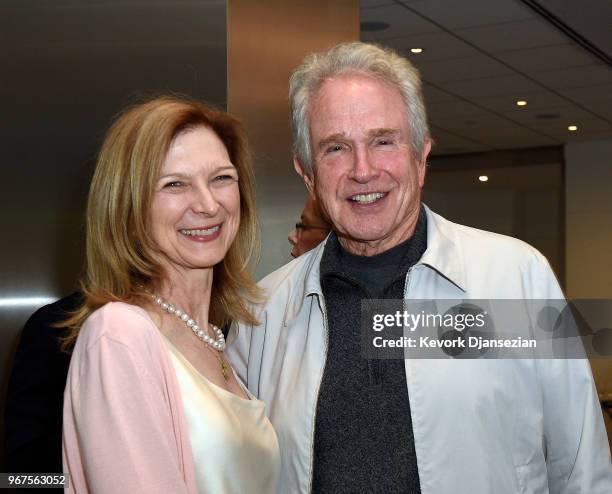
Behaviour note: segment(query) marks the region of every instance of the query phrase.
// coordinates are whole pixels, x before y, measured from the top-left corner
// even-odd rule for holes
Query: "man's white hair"
[[[289,93],[292,119],[293,143],[294,152],[308,176],[312,176],[313,168],[309,120],[309,105],[311,99],[325,81],[339,75],[353,72],[372,76],[398,89],[405,103],[407,119],[410,131],[412,149],[416,158],[420,160],[426,140],[430,136],[422,92],[419,72],[409,61],[392,50],[372,44],[360,42],[351,42],[338,45],[324,52],[308,55],[291,76]]]

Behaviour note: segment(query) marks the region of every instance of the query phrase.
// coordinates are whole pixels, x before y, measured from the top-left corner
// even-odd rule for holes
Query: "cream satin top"
[[[164,338],[168,346],[181,392],[183,405],[189,432],[198,489],[201,494],[206,493],[276,493],[280,467],[280,454],[276,434],[265,414],[265,406],[263,402],[254,398],[244,386],[245,391],[250,399],[244,399],[212,383],[196,370],[193,366],[170,341]]]

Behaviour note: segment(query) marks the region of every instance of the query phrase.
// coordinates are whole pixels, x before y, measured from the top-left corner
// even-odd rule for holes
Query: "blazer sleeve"
[[[612,466],[610,458],[610,450],[599,401],[588,359],[566,358],[542,359],[537,361],[544,408],[544,439],[549,487],[551,494],[587,493],[592,494],[604,494],[612,492]],[[530,271],[532,299],[560,299],[564,298],[556,279],[545,258],[538,256]]]
[[[163,391],[164,383],[155,380],[141,351],[102,333],[93,343],[75,349],[65,392],[63,426],[63,455],[64,469],[70,476],[70,485],[66,492],[105,494],[121,492],[140,493],[187,493],[188,489],[180,462],[179,443],[174,433],[172,413]],[[91,326],[105,323],[103,318],[98,318]],[[82,328],[96,332],[96,327]]]

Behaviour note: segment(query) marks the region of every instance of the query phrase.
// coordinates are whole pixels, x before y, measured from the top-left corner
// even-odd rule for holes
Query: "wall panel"
[[[230,0],[228,4],[228,110],[242,119],[246,125],[255,155],[258,207],[263,234],[262,258],[255,275],[260,278],[291,259],[287,235],[299,218],[306,196],[303,184],[293,169],[291,154],[291,141],[288,105],[288,80],[291,72],[309,52],[323,50],[340,42],[359,40],[359,2],[355,0],[314,1],[252,0]]]

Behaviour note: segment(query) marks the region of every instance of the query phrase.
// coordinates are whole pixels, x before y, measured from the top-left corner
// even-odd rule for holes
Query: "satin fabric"
[[[170,352],[172,362],[176,371],[193,455],[196,481],[199,493],[276,493],[280,466],[280,456],[277,438],[273,428],[266,416],[264,402],[256,399],[244,388],[250,399],[242,398],[216,385],[203,376],[180,352],[169,340],[165,339]]]

